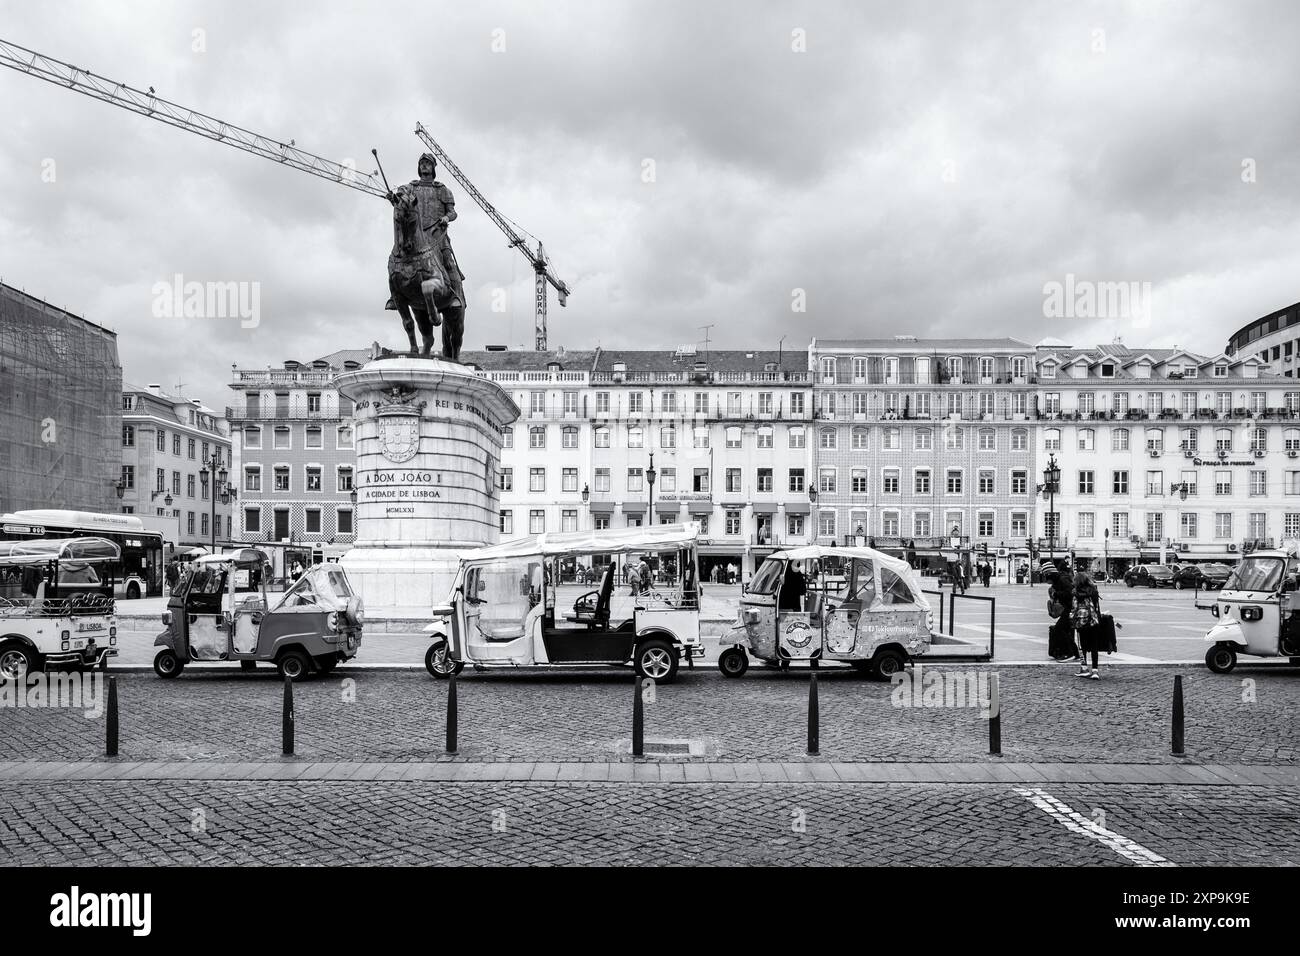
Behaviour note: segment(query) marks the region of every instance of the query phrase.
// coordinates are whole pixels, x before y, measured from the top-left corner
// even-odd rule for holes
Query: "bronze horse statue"
[[[409,340],[411,355],[429,357],[434,346],[433,327],[442,325],[442,358],[458,362],[464,331],[464,305],[455,299],[436,241],[438,231],[431,237],[422,229],[418,198],[415,188],[405,184],[393,193],[393,214],[395,226],[395,240],[388,264],[391,299],[388,307],[398,311]],[[417,346],[415,330],[418,325],[423,344]]]

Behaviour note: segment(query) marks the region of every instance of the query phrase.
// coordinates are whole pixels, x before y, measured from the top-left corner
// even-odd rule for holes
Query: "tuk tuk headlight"
[[[331,631],[338,631],[339,627],[339,616],[338,612],[330,612],[328,619],[328,626]]]
[[[165,610],[162,614],[161,619],[164,626],[170,626],[172,622],[172,615],[170,610]]]
[[[70,633],[67,629],[61,632],[61,650],[66,651],[70,649]]]

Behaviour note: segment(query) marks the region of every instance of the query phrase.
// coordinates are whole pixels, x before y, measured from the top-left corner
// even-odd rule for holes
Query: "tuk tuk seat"
[[[611,599],[614,585],[614,566],[612,561],[606,568],[599,592],[590,592],[579,597],[574,606],[572,615],[566,615],[565,620],[571,623],[585,624],[590,628],[607,628],[609,624]],[[589,603],[589,598],[596,597],[594,605]]]

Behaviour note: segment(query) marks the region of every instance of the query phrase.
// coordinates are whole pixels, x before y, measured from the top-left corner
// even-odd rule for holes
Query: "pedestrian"
[[[729,564],[727,569],[728,577],[728,583],[733,584],[737,583],[738,577],[738,568],[734,562]]]
[[[653,581],[653,577],[651,568],[645,555],[642,555],[638,567],[639,574],[642,590],[647,591],[651,588]]]
[[[630,559],[625,566],[625,571],[627,582],[630,587],[632,596],[637,596],[640,594],[642,585],[640,575],[640,569],[638,564],[635,559]]]
[[[785,611],[802,611],[804,598],[807,590],[807,580],[797,562],[791,562],[783,578],[778,597],[778,610]]]
[[[174,559],[167,564],[165,572],[165,578],[169,591],[174,591],[179,575],[177,563]]]
[[[982,574],[984,588],[990,587],[991,579],[993,572],[993,568],[990,562],[986,560],[983,563]]]
[[[1051,579],[1048,596],[1048,613],[1055,619],[1049,629],[1048,652],[1051,658],[1059,662],[1081,659],[1075,643],[1075,638],[1071,615],[1074,594],[1073,585],[1073,577],[1068,570],[1057,570]]]
[[[1110,651],[1109,640],[1102,626],[1098,589],[1090,576],[1084,571],[1074,576],[1071,622],[1078,634],[1081,653],[1080,658],[1080,669],[1076,676],[1099,680],[1098,655],[1101,650]],[[1086,658],[1091,653],[1091,670]]]

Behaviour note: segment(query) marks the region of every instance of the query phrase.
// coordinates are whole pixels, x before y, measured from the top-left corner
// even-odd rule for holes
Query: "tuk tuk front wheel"
[[[1222,644],[1217,644],[1206,653],[1205,663],[1212,672],[1222,674],[1227,674],[1235,668],[1237,661],[1236,651],[1230,646]]]
[[[747,670],[749,662],[746,652],[741,647],[730,647],[720,655],[718,662],[719,669],[724,676],[732,678],[741,677]]]
[[[306,654],[298,650],[288,650],[281,655],[277,662],[277,671],[281,678],[286,678],[292,681],[297,681],[305,677],[309,668],[309,659]]]
[[[35,661],[34,654],[20,644],[12,644],[0,650],[0,679],[9,680],[21,680],[29,671],[34,670]]]
[[[156,656],[153,663],[153,668],[158,676],[165,679],[175,678],[183,671],[183,664],[173,651],[169,649],[163,649]]]
[[[675,677],[679,663],[671,645],[667,641],[660,639],[651,639],[638,645],[635,658],[635,671],[641,677],[652,679],[660,683],[668,683]]]
[[[463,668],[463,662],[450,659],[447,655],[447,646],[445,640],[438,640],[431,645],[425,655],[425,662],[426,670],[434,677],[438,679],[445,679],[454,674],[459,674]]]
[[[899,673],[904,669],[906,662],[904,655],[895,648],[885,648],[878,651],[870,663],[874,676],[881,680],[888,681],[892,679],[893,675]]]

